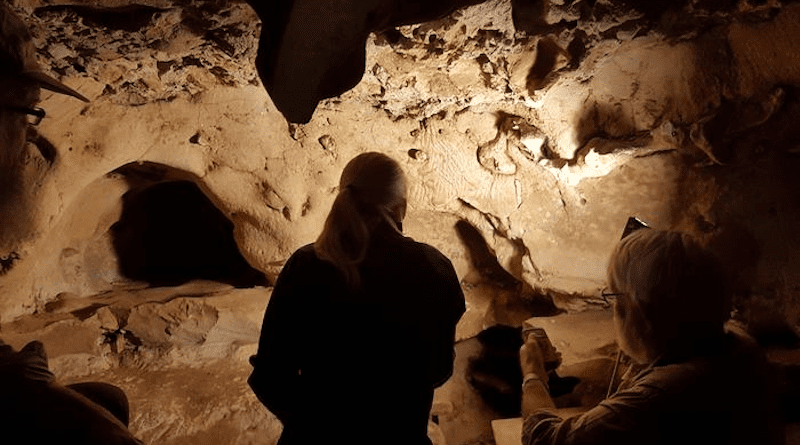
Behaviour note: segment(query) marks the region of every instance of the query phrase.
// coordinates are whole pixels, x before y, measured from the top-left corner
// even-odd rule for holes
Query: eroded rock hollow
[[[11,4],[31,28],[42,67],[92,100],[88,103],[44,92],[41,107],[48,112],[24,154],[2,162],[0,253],[0,335],[14,346],[43,337],[56,373],[66,380],[91,376],[121,384],[132,396],[133,430],[150,443],[267,444],[276,441],[280,427],[243,384],[273,280],[292,251],[316,238],[333,199],[342,167],[360,151],[381,151],[399,161],[409,177],[410,197],[406,234],[441,249],[455,265],[469,304],[456,333],[464,343],[492,325],[516,326],[533,315],[601,311],[607,259],[630,215],[657,227],[691,231],[726,260],[736,293],[735,317],[767,344],[792,344],[800,317],[800,187],[796,185],[800,154],[800,4],[792,1],[727,1],[507,0],[430,2],[374,1],[223,2],[154,0],[62,1],[17,0]],[[452,387],[435,405],[445,443],[488,443],[485,421],[488,413],[452,402]],[[566,341],[561,349],[585,347]]]

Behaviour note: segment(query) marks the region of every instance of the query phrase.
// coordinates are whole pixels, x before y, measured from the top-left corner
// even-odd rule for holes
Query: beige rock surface
[[[758,70],[761,47],[736,42],[773,41],[776,33],[791,33],[796,6],[788,5],[773,19],[756,26],[724,25],[703,37],[670,43],[656,31],[634,39],[602,39],[593,24],[579,22],[590,33],[580,70],[556,63],[556,75],[543,89],[529,90],[524,76],[543,49],[536,37],[514,33],[509,2],[497,0],[462,9],[446,19],[398,28],[402,40],[392,45],[381,36],[373,36],[366,46],[368,65],[362,82],[343,96],[322,102],[310,124],[288,126],[259,86],[252,63],[258,20],[246,5],[233,3],[214,11],[182,13],[178,5],[152,5],[165,9],[138,10],[139,30],[131,31],[108,21],[64,20],[82,12],[52,7],[32,16],[33,3],[22,7],[34,27],[44,64],[93,99],[89,105],[46,94],[43,103],[50,113],[39,132],[56,146],[57,162],[40,168],[26,194],[36,212],[25,236],[6,236],[4,251],[27,259],[0,284],[12,297],[3,300],[4,319],[25,313],[65,292],[85,295],[106,289],[115,276],[111,266],[94,278],[68,276],[43,282],[41,273],[59,250],[73,262],[114,261],[103,247],[59,246],[68,237],[85,246],[87,221],[64,222],[76,211],[86,218],[86,199],[102,212],[113,207],[114,185],[94,199],[86,189],[105,175],[130,162],[160,163],[193,180],[233,222],[239,248],[250,263],[273,277],[291,250],[314,239],[333,196],[338,172],[348,159],[362,150],[381,150],[402,161],[411,182],[411,210],[475,220],[475,209],[490,223],[480,227],[490,245],[521,241],[527,251],[518,278],[556,294],[593,294],[602,286],[605,260],[626,217],[634,213],[662,228],[695,218],[675,206],[675,184],[687,168],[712,181],[716,172],[688,165],[682,153],[715,159],[698,127],[718,105],[726,91],[736,91],[736,98],[749,98],[769,84],[793,82],[792,50],[785,49],[770,60],[788,60],[767,70]],[[707,56],[723,50],[729,41],[733,52],[711,71],[702,68]],[[705,208],[722,198],[713,188],[694,197]],[[719,76],[724,64],[737,67],[737,80]],[[200,33],[194,20],[202,19],[210,34]],[[744,81],[763,72],[763,82]],[[420,231],[417,237],[423,241],[433,233]]]
[[[130,5],[129,1],[83,2],[20,0],[13,4],[31,26],[44,68],[93,100],[88,104],[45,93],[41,105],[48,113],[37,132],[50,143],[28,144],[23,163],[5,172],[21,186],[0,230],[0,336],[15,346],[42,337],[58,375],[66,381],[93,377],[118,383],[130,393],[137,417],[134,430],[153,443],[272,443],[280,428],[243,386],[270,288],[235,289],[226,284],[195,281],[172,287],[153,287],[124,275],[112,228],[124,212],[126,193],[170,181],[191,181],[233,224],[232,235],[245,259],[272,280],[293,250],[315,239],[334,197],[341,168],[356,154],[373,149],[398,159],[409,177],[410,191],[406,234],[440,249],[453,262],[469,302],[456,336],[464,345],[481,330],[498,323],[513,324],[555,308],[574,313],[596,308],[608,257],[629,215],[636,215],[659,228],[676,228],[697,234],[725,258],[736,278],[738,316],[764,335],[779,337],[800,322],[800,281],[797,188],[800,94],[798,3],[772,1],[713,14],[703,12],[696,1],[684,13],[693,26],[667,15],[659,26],[598,0],[595,20],[582,19],[563,2],[555,2],[546,22],[575,21],[544,36],[514,30],[510,0],[494,0],[468,7],[442,19],[371,35],[365,47],[367,62],[363,80],[350,91],[320,103],[308,125],[289,125],[261,86],[253,64],[259,27],[256,15],[244,2],[143,1],[134,10],[95,12],[85,7]],[[469,443],[487,432],[485,424],[461,430],[473,418],[491,418],[468,393],[453,403],[451,423],[441,425],[449,444]],[[485,243],[492,261],[478,258],[458,233],[459,220],[468,223]],[[572,332],[563,342],[583,342]],[[604,321],[590,320],[585,326],[605,326]],[[156,414],[166,405],[172,415]]]

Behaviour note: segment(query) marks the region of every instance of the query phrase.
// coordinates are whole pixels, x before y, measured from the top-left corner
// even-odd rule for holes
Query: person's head
[[[39,100],[40,88],[44,88],[58,93],[72,96],[88,103],[86,97],[43,72],[38,63],[32,37],[26,25],[7,3],[3,2],[0,6],[0,139],[0,145],[5,153],[25,144],[24,132],[28,124],[27,119],[36,122],[44,116],[43,111],[34,107]]]
[[[690,353],[695,345],[716,338],[723,333],[723,327],[730,314],[730,297],[724,273],[716,257],[690,236],[679,232],[644,229],[633,233],[618,244],[611,257],[606,275],[611,292],[618,294],[614,307],[615,324],[621,348],[637,362],[646,363],[660,356],[679,356]]]
[[[375,152],[368,152],[357,156],[347,164],[341,175],[338,194],[327,217],[323,230],[315,244],[315,250],[320,257],[332,263],[343,272],[348,282],[353,286],[357,285],[359,280],[357,266],[363,259],[366,253],[370,238],[375,228],[384,223],[398,232],[402,232],[402,223],[406,209],[406,183],[404,174],[399,164],[388,156]]]
[[[33,133],[29,131],[29,126],[38,124],[45,114],[44,110],[37,108],[41,88],[72,96],[84,101],[89,102],[84,96],[44,73],[36,60],[36,51],[31,34],[21,19],[10,7],[7,2],[0,2],[0,211],[4,218],[3,224],[5,229],[0,237],[0,244],[4,249],[11,239],[30,229],[25,215],[32,212],[29,203],[23,202],[21,196],[23,185],[22,178],[26,163],[25,159],[28,140]]]

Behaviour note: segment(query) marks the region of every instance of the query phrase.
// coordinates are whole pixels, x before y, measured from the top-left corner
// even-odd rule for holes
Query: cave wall
[[[259,34],[280,35],[278,28],[262,29],[256,11],[241,1],[17,0],[10,2],[31,26],[44,68],[93,100],[87,104],[43,91],[41,107],[48,111],[22,163],[2,173],[15,182],[15,205],[3,211],[0,229],[0,337],[18,349],[34,338],[45,342],[51,368],[62,382],[101,380],[121,386],[131,399],[133,433],[150,444],[275,444],[281,426],[245,385],[270,287],[235,289],[227,284],[196,280],[162,288],[127,275],[114,243],[115,231],[136,194],[177,182],[203,194],[233,225],[232,236],[245,259],[272,282],[292,250],[315,239],[334,196],[339,174],[349,159],[366,150],[379,150],[398,160],[409,176],[410,204],[405,233],[439,248],[454,262],[469,308],[459,325],[456,367],[461,369],[478,332],[496,323],[515,324],[535,313],[576,312],[547,328],[564,357],[596,358],[613,350],[609,312],[585,310],[600,307],[606,260],[629,215],[637,215],[656,227],[686,230],[700,237],[727,261],[737,295],[737,316],[765,341],[784,342],[800,320],[800,224],[800,189],[794,184],[800,161],[800,72],[800,3],[788,1],[556,1],[494,0],[370,32],[370,22],[353,22],[349,35],[364,35],[364,68],[320,81],[339,84],[359,70],[356,86],[316,104],[307,124],[291,124],[262,85],[257,66]],[[491,418],[460,372],[436,395],[433,411],[449,444],[491,441]],[[394,0],[342,0],[341,4],[361,4],[360,12],[399,3]],[[320,70],[337,57],[305,57],[303,69]],[[283,78],[303,86],[302,69]],[[281,107],[292,101],[288,89]]]
[[[676,12],[654,18],[609,2],[552,3],[543,20],[544,32],[520,32],[513,19],[523,10],[507,0],[494,0],[463,8],[444,18],[370,34],[365,45],[366,68],[358,85],[341,95],[321,101],[307,124],[289,124],[261,85],[254,63],[261,22],[248,4],[237,2],[112,2],[101,14],[94,3],[20,0],[12,4],[31,25],[42,65],[92,100],[89,105],[45,92],[41,106],[49,113],[38,130],[56,151],[48,155],[32,146],[19,180],[25,184],[0,240],[6,273],[0,279],[2,321],[41,309],[64,292],[86,295],[107,290],[116,279],[113,255],[97,245],[119,215],[119,200],[126,189],[112,172],[134,161],[162,164],[191,179],[232,222],[239,249],[251,265],[273,278],[291,251],[315,238],[334,196],[339,173],[348,160],[365,149],[384,152],[402,163],[411,184],[407,234],[440,248],[454,262],[471,304],[459,330],[464,338],[495,322],[516,323],[528,313],[517,300],[551,297],[559,308],[575,311],[594,306],[604,282],[605,262],[628,216],[637,215],[658,228],[680,228],[699,235],[732,262],[743,316],[766,329],[797,324],[800,281],[797,190],[793,183],[800,137],[791,122],[797,117],[800,76],[800,7],[794,2],[739,3],[717,13],[693,2],[684,23]],[[466,220],[482,234],[500,264],[520,285],[509,290],[502,280],[480,268],[455,229],[458,220]],[[65,252],[89,269],[100,260],[108,273],[90,279],[42,272],[63,269]]]

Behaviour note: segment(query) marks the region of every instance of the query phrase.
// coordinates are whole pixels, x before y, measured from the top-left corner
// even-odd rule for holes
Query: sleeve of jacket
[[[0,415],[4,438],[17,438],[4,443],[49,444],[116,445],[142,445],[143,442],[134,437],[127,427],[106,409],[77,392],[52,381],[35,380],[17,375],[2,382],[0,390]]]
[[[249,385],[262,404],[285,424],[295,411],[294,402],[297,396],[300,364],[300,352],[303,346],[297,343],[302,336],[300,330],[303,324],[299,322],[300,312],[298,306],[302,297],[301,264],[297,251],[287,262],[278,277],[265,313],[262,325],[257,353],[249,359],[254,368],[248,380]]]
[[[456,330],[457,325],[466,308],[464,295],[454,268],[449,260],[437,250],[434,256],[433,267],[435,274],[430,286],[431,296],[435,299],[439,309],[434,315],[439,318],[431,322],[436,328],[435,349],[432,353],[431,380],[434,387],[439,387],[447,381],[453,372],[455,353],[454,347]]]
[[[633,445],[652,442],[654,431],[656,426],[653,422],[658,402],[659,390],[655,388],[641,387],[635,389],[619,392],[590,410],[580,415],[566,418],[561,418],[547,410],[541,410],[528,417],[523,424],[522,445],[585,445],[600,444]]]

